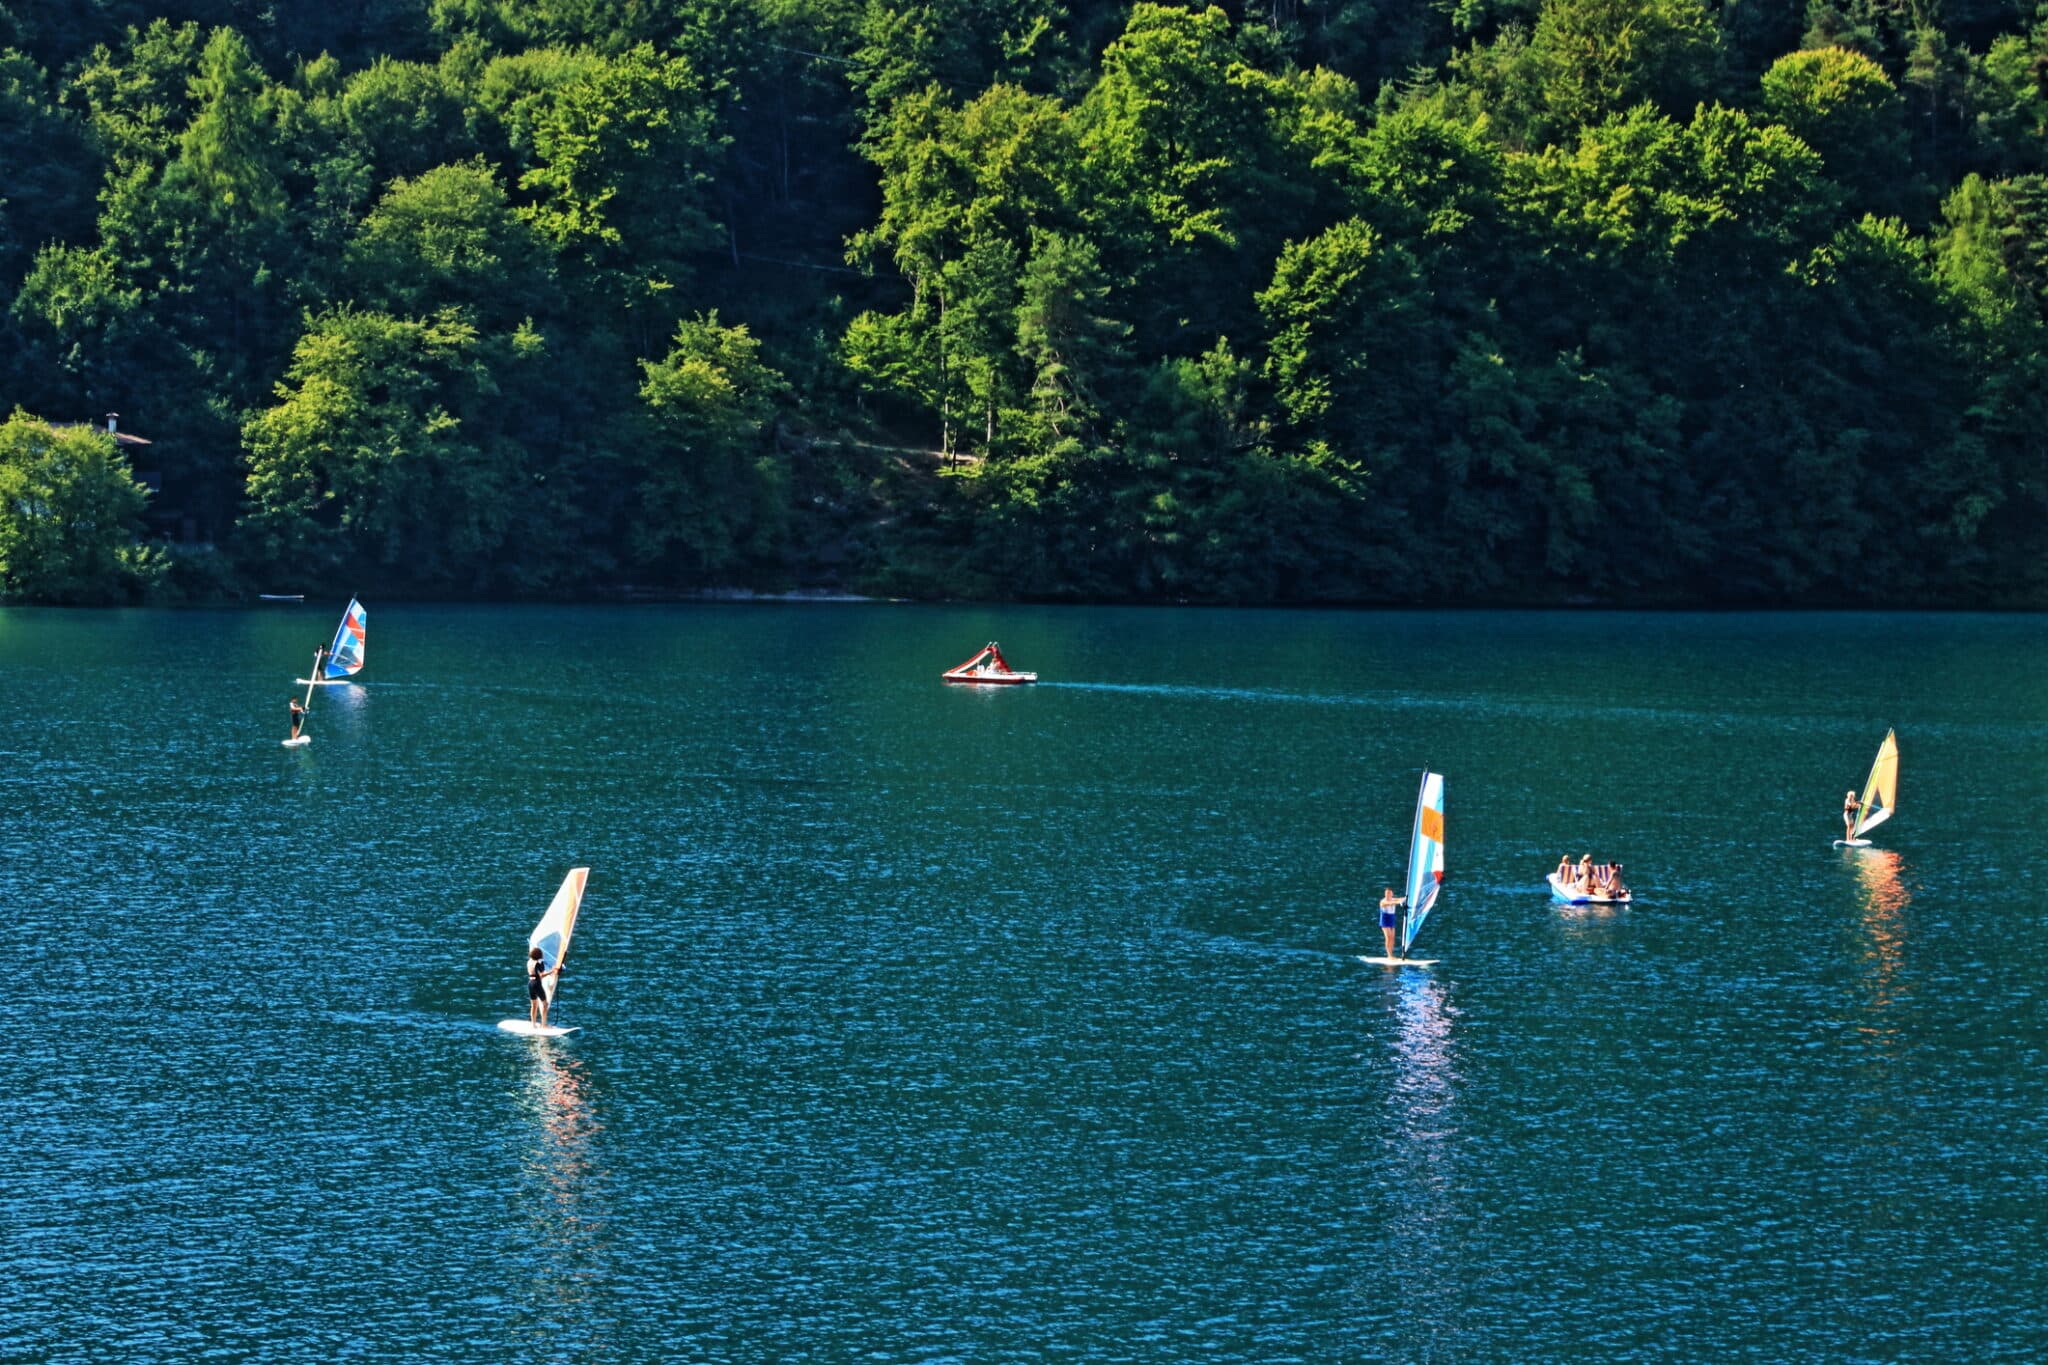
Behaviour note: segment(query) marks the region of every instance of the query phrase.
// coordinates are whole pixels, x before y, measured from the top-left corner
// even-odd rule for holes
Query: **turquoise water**
[[[1300,613],[880,607],[372,608],[366,685],[316,696],[308,749],[281,750],[289,680],[332,629],[340,604],[235,613],[0,612],[0,874],[17,933],[0,1059],[12,1158],[0,1166],[0,1358],[64,1360],[1302,1360],[2035,1358],[2048,1343],[2048,994],[2038,830],[2048,759],[2048,622],[2018,617]],[[1417,948],[1442,961],[1428,974],[1367,968],[1379,888],[1400,878],[1421,766],[1446,773],[1449,881]],[[554,1044],[502,1036],[493,1021],[523,1012],[523,939],[569,865],[594,868],[556,1019],[583,1031]],[[1901,737],[1900,813],[1864,855],[1828,846],[1887,726]],[[1553,909],[1541,879],[1564,853],[1625,861],[1640,902],[1619,912]],[[1030,689],[947,689],[936,676],[990,637],[1048,681]]]

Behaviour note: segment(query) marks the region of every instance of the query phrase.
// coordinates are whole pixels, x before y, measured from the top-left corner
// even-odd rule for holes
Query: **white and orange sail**
[[[569,871],[543,916],[529,937],[529,948],[541,950],[543,971],[553,973],[562,965],[574,933],[577,917],[589,872],[588,867],[576,867]],[[544,977],[543,988],[548,1002],[551,1007],[561,982],[558,974]]]

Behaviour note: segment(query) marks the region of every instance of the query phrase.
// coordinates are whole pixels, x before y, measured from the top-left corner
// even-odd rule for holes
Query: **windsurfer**
[[[1401,907],[1405,904],[1405,897],[1396,897],[1391,887],[1385,887],[1379,906],[1379,921],[1385,944],[1385,957],[1392,958],[1397,957],[1395,941]]]
[[[546,984],[548,978],[559,976],[561,967],[544,968],[541,950],[536,947],[530,949],[526,967],[526,973],[529,998],[529,1021],[545,1028],[549,1004]]]
[[[296,695],[289,699],[290,709],[290,730],[289,739],[294,740],[299,738],[306,715],[306,710]]]
[[[1857,792],[1852,789],[1844,794],[1843,818],[1845,828],[1844,841],[1851,840],[1855,837],[1855,823],[1860,804]]]

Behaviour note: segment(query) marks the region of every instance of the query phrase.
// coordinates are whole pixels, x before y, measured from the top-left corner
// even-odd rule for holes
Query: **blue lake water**
[[[15,925],[0,1068],[11,1154],[0,1170],[0,1359],[1218,1361],[2039,1358],[2048,1334],[2048,945],[2037,825],[2048,789],[2048,621],[1998,616],[1307,613],[846,605],[603,609],[371,607],[364,686],[322,690],[304,750],[280,748],[291,687],[341,603],[234,613],[0,611],[0,886]],[[1368,968],[1379,888],[1399,881],[1422,766],[1446,774],[1449,880],[1417,949],[1441,961],[1429,973]],[[537,1044],[492,1027],[523,1010],[523,940],[568,867],[594,869],[555,1020],[583,1031]],[[1902,748],[1899,813],[1864,854],[1829,847],[1888,726]],[[1553,909],[1541,879],[1564,853],[1625,861],[1640,900],[1619,912]],[[936,676],[990,637],[1047,681],[1022,689],[948,689]]]

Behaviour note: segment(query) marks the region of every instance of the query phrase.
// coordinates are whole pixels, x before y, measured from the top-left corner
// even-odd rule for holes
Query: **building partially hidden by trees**
[[[149,493],[140,518],[144,537],[172,546],[196,547],[210,543],[219,532],[219,524],[201,519],[202,510],[191,502],[193,490],[184,486],[178,471],[166,458],[168,452],[149,439],[121,428],[119,413],[108,412],[95,423],[85,422],[55,427],[60,432],[97,429],[105,433],[128,464],[131,477]]]
[[[2048,3],[1641,0],[1301,0],[1247,7],[1055,0],[383,0],[347,7],[0,2],[0,374],[18,411],[0,432],[0,596],[95,602],[214,594],[246,586],[519,595],[820,582],[901,593],[1195,601],[2048,603]],[[148,434],[45,423],[145,401]]]
[[[87,424],[54,426],[17,410],[0,428],[0,593],[9,598],[65,604],[137,601],[157,585],[166,569],[162,552],[141,544],[148,490],[135,477],[111,430]]]

